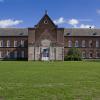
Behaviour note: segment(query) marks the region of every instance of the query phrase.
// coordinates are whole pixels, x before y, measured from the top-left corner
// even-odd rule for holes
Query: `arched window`
[[[18,45],[17,41],[15,39],[14,41],[14,47],[17,47]]]
[[[72,47],[72,41],[70,39],[68,42],[68,47]]]
[[[86,47],[86,41],[84,40],[82,40],[82,47]]]
[[[96,40],[96,48],[100,47],[99,46],[99,40]]]
[[[93,41],[91,39],[89,42],[89,47],[91,48],[93,45]]]
[[[93,58],[93,52],[90,51],[89,54],[89,58]]]
[[[7,47],[10,47],[10,42],[11,41],[7,40]]]
[[[21,47],[24,47],[24,40],[21,40]]]
[[[79,47],[79,43],[77,39],[75,42],[75,47]]]
[[[86,58],[86,52],[84,51],[82,51],[82,58]]]
[[[3,40],[0,40],[0,47],[3,47]]]

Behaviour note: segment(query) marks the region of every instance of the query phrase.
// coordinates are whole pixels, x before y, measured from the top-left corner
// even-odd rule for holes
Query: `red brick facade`
[[[22,29],[0,29],[0,59],[4,60],[7,59],[19,59],[36,60],[40,60],[44,59],[45,54],[48,57],[45,57],[46,59],[51,60],[64,60],[64,56],[67,55],[69,48],[75,47],[79,49],[81,52],[83,58],[88,59],[100,59],[100,29],[70,29],[58,28],[53,22],[47,14],[45,14],[41,20],[39,22],[34,28]],[[23,43],[23,47],[22,45]]]

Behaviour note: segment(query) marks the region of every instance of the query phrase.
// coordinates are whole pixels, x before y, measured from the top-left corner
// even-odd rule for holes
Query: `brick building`
[[[37,60],[64,60],[64,56],[67,55],[68,49],[74,47],[79,48],[81,52],[82,58],[89,59],[99,59],[100,57],[100,29],[72,29],[58,28],[53,22],[50,18],[46,12],[45,14],[41,20],[40,19],[39,23],[32,28],[19,29],[11,28],[1,28],[0,31],[0,58],[1,60],[10,59],[18,59]]]

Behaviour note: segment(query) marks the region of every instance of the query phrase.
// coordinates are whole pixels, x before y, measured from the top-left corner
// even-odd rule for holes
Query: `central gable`
[[[35,39],[36,39],[36,41],[39,41],[40,38],[41,36],[44,37],[44,38],[47,37],[47,35],[51,37],[56,40],[57,37],[57,27],[51,19],[46,12],[45,15],[42,18],[37,25],[35,25],[35,29],[36,31],[35,31]],[[46,35],[46,33],[44,34],[44,32],[46,32],[47,31],[47,35]],[[44,36],[43,36],[44,35]]]
[[[39,22],[35,27],[38,28],[42,29],[40,28],[44,29],[47,28],[45,29],[50,28],[57,28],[57,27],[48,15],[46,12],[45,14]]]

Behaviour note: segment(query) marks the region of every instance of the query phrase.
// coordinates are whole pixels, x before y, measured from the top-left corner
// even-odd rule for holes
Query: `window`
[[[21,40],[21,47],[24,47],[24,40]]]
[[[15,47],[19,46],[17,45],[17,41],[14,41],[14,47]]]
[[[84,39],[82,42],[82,47],[86,47],[86,41]]]
[[[7,40],[7,47],[10,47],[10,42],[11,41]]]
[[[0,43],[0,47],[3,47],[3,40],[1,40]]]
[[[100,53],[98,52],[96,52],[96,58],[100,58]]]
[[[68,42],[68,47],[72,47],[72,41],[70,39]]]
[[[44,24],[48,24],[48,21],[46,20],[45,19]]]
[[[4,52],[0,51],[0,58],[3,58],[3,53]]]
[[[17,51],[15,51],[14,53],[14,57],[16,60],[17,56]]]
[[[93,53],[91,52],[89,52],[89,58],[93,58]]]
[[[25,53],[23,50],[21,53],[21,57],[24,58],[25,56],[24,57]]]
[[[96,48],[100,47],[99,46],[99,42],[100,41],[96,40]]]
[[[82,58],[86,58],[86,52],[84,50],[82,53]]]
[[[75,47],[79,47],[79,43],[77,39],[75,42]]]
[[[89,47],[91,48],[93,45],[93,43],[91,39],[89,42]]]
[[[7,51],[7,58],[10,58],[10,51]]]

